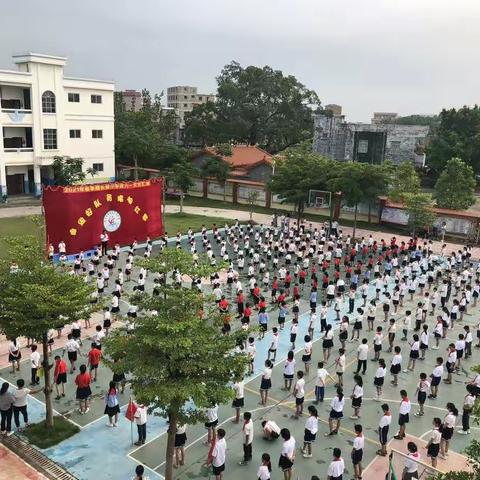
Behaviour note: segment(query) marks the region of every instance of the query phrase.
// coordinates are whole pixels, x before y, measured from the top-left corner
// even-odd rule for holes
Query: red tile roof
[[[231,165],[233,170],[247,171],[263,163],[272,164],[272,156],[262,149],[255,145],[232,145],[232,156],[223,156],[216,154],[214,147],[208,147],[204,149],[204,152],[222,159]]]

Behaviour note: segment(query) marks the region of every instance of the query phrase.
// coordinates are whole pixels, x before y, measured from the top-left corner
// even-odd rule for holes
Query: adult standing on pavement
[[[11,429],[12,418],[13,408],[13,395],[9,390],[9,386],[8,382],[4,382],[0,389],[0,404],[1,426],[1,434],[5,434],[8,436],[12,435],[13,433]]]
[[[101,248],[101,252],[102,256],[107,255],[107,251],[108,247],[109,236],[105,229],[104,229],[100,235]]]

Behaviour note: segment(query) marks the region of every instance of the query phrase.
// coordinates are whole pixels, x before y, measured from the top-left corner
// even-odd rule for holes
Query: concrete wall
[[[371,132],[378,133],[382,132],[386,133],[385,158],[397,163],[415,160],[415,149],[417,145],[423,144],[429,131],[429,127],[412,125],[380,124],[376,125],[357,123],[346,123],[343,116],[330,116],[318,113],[315,118],[314,125],[315,129],[313,147],[314,151],[336,160],[355,160],[355,132]]]

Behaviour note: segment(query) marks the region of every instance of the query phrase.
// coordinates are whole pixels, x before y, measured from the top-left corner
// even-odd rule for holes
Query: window
[[[358,153],[363,154],[369,153],[368,152],[368,140],[359,140],[358,145]]]
[[[102,139],[103,137],[103,130],[93,129],[92,132],[92,138],[97,139]]]
[[[93,171],[96,172],[103,172],[104,170],[104,164],[102,163],[93,163],[92,166]]]
[[[187,100],[188,98],[188,96],[186,95],[184,95],[184,99]]]
[[[203,99],[203,97],[201,96],[199,96],[199,101],[202,101]]]
[[[79,129],[71,129],[70,128],[69,133],[70,138],[81,138],[81,130]]]
[[[80,103],[80,97],[79,93],[68,93],[68,102]]]
[[[44,129],[43,132],[44,149],[47,150],[56,150],[57,148],[57,130],[55,129]]]
[[[102,102],[102,96],[100,95],[93,95],[92,93],[91,98],[91,103],[101,104]]]
[[[42,112],[45,113],[55,113],[56,111],[56,105],[55,96],[53,92],[49,91],[45,91],[42,95]]]

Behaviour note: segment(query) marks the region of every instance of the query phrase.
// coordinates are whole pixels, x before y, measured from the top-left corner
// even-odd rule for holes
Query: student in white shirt
[[[405,431],[406,429],[406,424],[409,423],[409,416],[411,409],[411,403],[409,399],[405,390],[401,390],[400,395],[402,399],[400,403],[399,412],[398,422],[399,426],[399,432],[393,437],[398,440],[402,440],[406,435]]]
[[[240,419],[240,411],[244,404],[244,380],[242,379],[239,381],[234,383],[233,388],[235,393],[235,397],[232,403],[232,407],[235,408],[235,419],[232,421],[235,423],[239,423]]]
[[[363,396],[363,378],[359,375],[357,373],[354,377],[355,384],[352,393],[351,397],[352,403],[352,407],[354,411],[353,415],[350,418],[355,420],[360,418],[360,412]]]
[[[225,471],[226,451],[227,447],[225,439],[225,429],[219,428],[216,434],[216,441],[211,454],[212,458],[212,462],[213,472],[215,476],[216,480],[222,480],[224,469]]]
[[[263,453],[262,456],[262,463],[258,469],[256,477],[257,475],[258,480],[270,480],[271,476],[272,467],[271,464],[270,455],[267,453]]]
[[[402,480],[410,480],[418,478],[418,462],[420,458],[416,444],[413,442],[408,442],[407,446],[408,454],[406,459],[405,459],[403,472],[402,475]]]
[[[304,375],[303,371],[297,371],[297,380],[293,390],[293,394],[295,398],[296,408],[295,414],[295,418],[299,418],[303,413],[303,408],[305,392],[305,382]]]
[[[368,354],[369,349],[368,345],[368,341],[365,337],[363,340],[362,338],[362,343],[358,346],[357,351],[357,368],[355,373],[358,374],[362,369],[362,375],[366,374]]]
[[[262,423],[263,435],[266,440],[273,440],[279,438],[281,429],[280,428],[276,423],[276,422],[269,420],[267,421],[263,420]]]
[[[472,412],[475,403],[476,397],[475,392],[475,388],[473,384],[468,384],[466,387],[467,393],[464,398],[463,402],[462,423],[462,429],[457,431],[459,434],[463,434],[465,435],[470,433],[470,416]]]
[[[315,396],[316,400],[313,402],[316,404],[323,402],[324,398],[326,382],[326,378],[329,377],[335,383],[335,379],[331,376],[330,376],[328,372],[324,367],[324,362],[318,362],[317,367],[318,367],[317,372],[317,378],[315,388]]]
[[[445,460],[448,454],[450,441],[453,435],[454,430],[458,413],[458,411],[454,404],[449,401],[446,406],[448,412],[443,421],[442,430],[442,434],[440,446],[440,457]]]
[[[438,390],[438,386],[441,382],[444,371],[443,362],[443,357],[437,357],[436,362],[436,366],[430,376],[431,380],[431,394],[427,398],[437,398]]]
[[[207,441],[203,443],[207,444],[205,445],[210,445],[215,437],[215,433],[218,422],[218,405],[215,404],[210,407],[206,409],[205,414],[206,418],[205,427],[208,432]]]
[[[312,404],[308,408],[309,416],[306,421],[304,437],[303,458],[312,458],[312,443],[314,443],[316,439],[316,435],[318,431],[318,412],[316,408]]]
[[[356,424],[354,428],[356,435],[353,441],[353,446],[351,454],[352,461],[354,472],[354,480],[361,480],[363,468],[361,463],[363,458],[364,445],[365,439],[364,441],[363,429],[362,425]]]
[[[38,370],[40,367],[40,354],[37,350],[38,346],[34,344],[31,347],[30,362],[31,360],[31,381],[30,385],[37,385],[41,382],[37,374]]]
[[[341,450],[338,448],[333,448],[333,460],[330,464],[327,471],[327,480],[341,480],[345,470],[345,466],[343,458],[341,456]]]
[[[392,419],[391,413],[389,407],[386,403],[381,406],[383,413],[383,415],[380,420],[378,430],[379,437],[379,441],[381,445],[381,447],[376,453],[381,456],[386,456],[387,452],[388,434]]]
[[[340,426],[341,418],[343,418],[343,412],[345,403],[345,399],[342,388],[338,387],[336,392],[336,396],[332,399],[331,404],[331,409],[329,417],[329,433],[326,433],[325,436],[332,436],[338,433]]]
[[[282,470],[284,474],[284,480],[291,480],[292,476],[292,468],[294,464],[295,458],[295,446],[296,444],[295,439],[291,436],[290,431],[286,428],[282,428],[280,434],[280,435],[284,441],[282,447],[281,453],[279,461],[279,466]]]
[[[244,417],[243,434],[243,454],[244,452],[243,460],[239,462],[239,465],[245,466],[248,465],[252,458],[252,446],[254,433],[253,426],[252,416],[250,412],[244,412],[243,419]]]
[[[431,458],[431,464],[435,469],[437,465],[437,459],[439,454],[441,438],[441,434],[440,430],[441,430],[442,423],[441,418],[435,417],[432,422],[433,428],[431,432],[430,437],[427,444],[424,448],[428,449],[427,450],[427,456]]]

